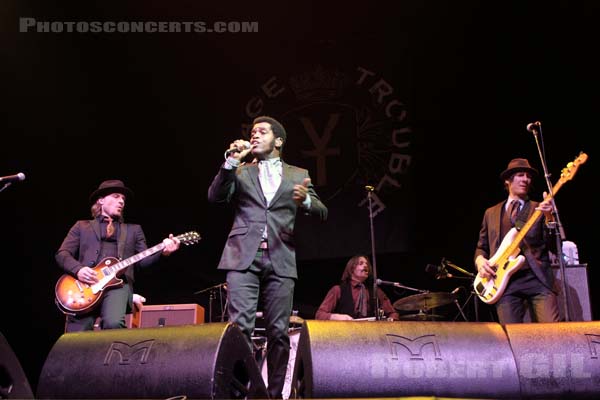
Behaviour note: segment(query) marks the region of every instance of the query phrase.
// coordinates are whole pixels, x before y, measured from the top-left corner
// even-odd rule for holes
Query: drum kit
[[[445,316],[432,313],[433,309],[439,307],[452,303],[456,300],[457,296],[455,293],[437,292],[425,292],[402,298],[393,303],[393,307],[400,312],[413,311],[417,311],[417,313],[410,313],[399,316],[401,320],[428,321],[441,320]]]
[[[433,310],[439,307],[454,303],[458,309],[459,313],[455,318],[460,314],[463,320],[469,321],[463,310],[474,294],[472,292],[462,306],[458,301],[458,294],[461,289],[466,290],[464,286],[459,286],[451,292],[434,292],[408,287],[395,282],[381,281],[387,284],[393,283],[393,286],[417,292],[418,294],[413,295],[402,298],[393,303],[393,308],[400,313],[400,320],[429,321],[441,320],[445,316],[433,313]],[[470,281],[476,278],[474,274],[452,263],[444,257],[439,265],[428,264],[426,268],[426,272],[436,279],[448,278],[468,280]],[[456,275],[449,272],[448,267],[462,274]],[[477,310],[475,307],[475,317],[478,321]],[[409,313],[416,311],[416,313]]]

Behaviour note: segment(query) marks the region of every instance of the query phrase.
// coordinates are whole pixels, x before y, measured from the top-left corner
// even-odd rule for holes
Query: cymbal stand
[[[449,267],[467,276],[465,277],[458,277],[452,276],[453,278],[460,279],[469,279],[471,282],[469,286],[471,289],[468,297],[461,306],[456,298],[454,301],[460,313],[455,316],[454,321],[457,319],[459,314],[460,314],[465,321],[468,321],[468,319],[464,313],[464,310],[467,304],[473,299],[474,312],[475,316],[475,321],[479,323],[479,314],[478,310],[477,297],[475,297],[475,292],[473,288],[473,283],[477,275],[468,271],[454,264],[450,261],[443,258],[442,261],[442,267]],[[463,286],[459,286],[452,292],[456,294],[462,288],[466,290]]]
[[[463,306],[460,305],[458,300],[456,297],[453,302],[454,302],[460,313],[456,315],[453,321],[457,321],[455,320],[457,319],[459,314],[461,315],[464,321],[468,322],[468,319],[465,314],[463,308],[470,300],[474,293],[472,290],[469,296],[465,302]],[[452,293],[456,292],[455,295],[459,292],[462,287],[459,287],[452,292]],[[475,320],[478,320],[477,316]]]

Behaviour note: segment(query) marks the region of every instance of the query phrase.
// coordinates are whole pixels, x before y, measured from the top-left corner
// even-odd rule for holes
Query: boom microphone
[[[398,287],[402,287],[402,285],[398,282],[385,281],[380,279],[377,279],[376,281],[377,285],[382,286],[380,285],[385,285]]]
[[[536,121],[536,122],[529,123],[526,128],[529,132],[535,133],[539,132],[541,127],[541,123],[540,121]]]

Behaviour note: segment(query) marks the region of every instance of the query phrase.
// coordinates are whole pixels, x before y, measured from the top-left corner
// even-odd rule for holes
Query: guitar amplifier
[[[200,324],[204,324],[204,308],[197,304],[173,304],[169,305],[144,305],[133,315],[132,324],[132,328],[142,328]]]
[[[553,264],[552,267],[558,287],[561,289],[557,299],[560,317],[560,321],[564,321],[566,317],[565,308],[568,304],[570,321],[593,321],[592,314],[587,272],[587,264],[581,264],[565,265],[565,281],[566,291],[568,295],[565,300],[563,288],[562,274],[559,265]],[[524,322],[531,322],[531,315],[529,310],[527,310],[525,316]]]
[[[565,283],[567,295],[566,302],[569,307],[569,313],[570,321],[592,321],[592,314],[587,269],[587,264],[574,264],[570,265],[565,265]],[[558,297],[560,317],[562,321],[565,316],[565,297],[563,291],[563,287],[562,274],[559,265],[552,265],[553,271],[558,285],[561,291]]]

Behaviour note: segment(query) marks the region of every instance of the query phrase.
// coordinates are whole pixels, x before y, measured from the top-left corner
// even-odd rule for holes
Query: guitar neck
[[[141,260],[158,252],[158,251],[162,251],[165,247],[164,243],[160,243],[139,253],[133,256],[119,262],[109,267],[112,273],[116,274],[118,272]]]
[[[538,220],[543,213],[539,210],[535,210],[534,212],[519,231],[514,240],[507,248],[505,254],[509,255],[513,254],[517,249],[524,238],[530,229]],[[560,179],[554,186],[552,190],[554,196],[555,196],[562,186],[564,182]],[[553,196],[547,195],[546,199],[552,198]]]

